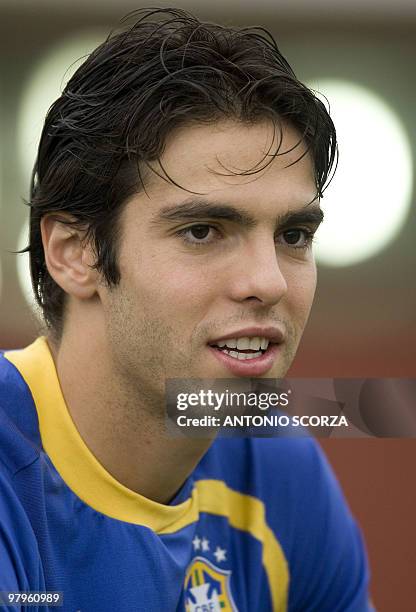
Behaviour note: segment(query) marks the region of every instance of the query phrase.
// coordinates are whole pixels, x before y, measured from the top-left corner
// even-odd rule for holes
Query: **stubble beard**
[[[143,411],[154,420],[160,421],[165,419],[166,380],[170,378],[212,378],[212,374],[204,370],[201,360],[202,349],[208,338],[213,338],[218,331],[237,327],[246,318],[246,314],[227,319],[222,325],[206,323],[197,327],[188,339],[184,339],[182,345],[178,340],[178,329],[155,316],[154,308],[140,303],[140,318],[136,317],[138,306],[125,292],[120,290],[114,293],[107,319],[107,335],[119,398],[123,397],[124,413],[129,405],[132,419],[137,419],[138,411]],[[277,366],[262,378],[283,378],[289,369],[297,352],[303,329],[296,329],[292,322],[282,318],[272,317],[275,323],[284,327],[286,331],[286,339]],[[234,378],[225,373],[220,378]],[[171,320],[176,320],[173,312]]]

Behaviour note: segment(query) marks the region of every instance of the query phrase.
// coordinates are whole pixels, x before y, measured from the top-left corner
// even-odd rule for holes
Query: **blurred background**
[[[416,3],[412,0],[264,0],[190,1],[166,3],[160,0],[149,5],[181,7],[193,11],[199,18],[235,25],[263,25],[273,32],[279,46],[300,79],[326,97],[339,135],[340,159],[337,174],[321,201],[327,219],[316,240],[319,274],[318,290],[308,329],[290,375],[308,377],[416,377],[416,245],[416,226],[414,180],[416,141],[414,118],[416,103]],[[149,4],[131,0],[0,0],[0,347],[5,349],[27,345],[38,333],[31,295],[27,256],[10,253],[26,246],[28,210],[23,201],[27,198],[30,174],[45,113],[85,54],[93,49],[126,12]],[[383,612],[409,612],[414,609],[414,580],[416,576],[416,488],[415,484],[416,440],[404,439],[362,439],[324,440],[322,444],[339,477],[350,504],[365,534],[372,570],[372,593],[377,609]]]

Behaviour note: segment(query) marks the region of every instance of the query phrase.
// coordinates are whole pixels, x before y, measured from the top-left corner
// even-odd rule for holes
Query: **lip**
[[[254,337],[264,337],[274,344],[281,344],[285,339],[285,333],[279,328],[274,326],[264,327],[253,326],[238,330],[208,341],[208,344],[211,345],[231,338]]]
[[[248,360],[239,360],[209,345],[208,348],[216,359],[235,376],[242,377],[255,377],[260,376],[268,372],[274,364],[276,359],[281,351],[281,343],[277,344],[270,344],[265,353],[258,357]],[[235,336],[227,336],[230,337],[237,337]]]

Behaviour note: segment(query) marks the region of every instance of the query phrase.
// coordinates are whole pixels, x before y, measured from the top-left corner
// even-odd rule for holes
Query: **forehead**
[[[315,198],[316,192],[313,163],[310,154],[306,153],[306,146],[298,132],[288,124],[283,124],[279,130],[270,122],[265,121],[253,124],[245,124],[229,121],[224,121],[205,125],[198,124],[179,128],[171,133],[166,142],[160,165],[155,161],[150,164],[155,171],[149,173],[146,179],[147,198],[153,200],[153,209],[170,204],[175,205],[192,195],[203,196],[205,200],[219,201],[250,208],[254,206],[260,211],[263,205],[266,209],[271,207],[280,209],[303,206]],[[158,176],[165,172],[177,185]],[[278,149],[278,156],[273,157]]]

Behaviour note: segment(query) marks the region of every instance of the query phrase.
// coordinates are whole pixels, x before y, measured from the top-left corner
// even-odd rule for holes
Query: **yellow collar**
[[[198,519],[198,490],[194,488],[191,498],[176,505],[164,505],[148,499],[124,486],[108,473],[91,452],[81,437],[68,411],[62,392],[54,362],[45,337],[39,337],[35,342],[23,350],[6,352],[5,357],[17,368],[28,385],[35,403],[43,447],[59,474],[74,493],[87,504],[96,510],[110,517],[123,521],[146,526],[158,533],[172,533]]]

